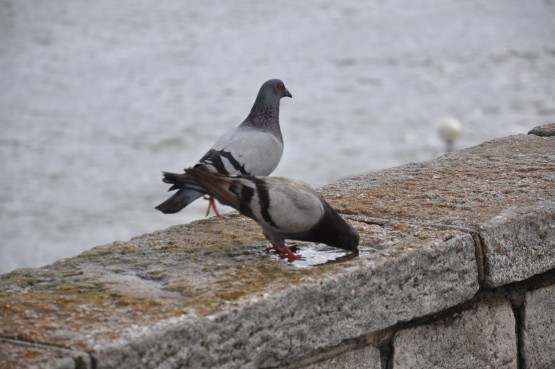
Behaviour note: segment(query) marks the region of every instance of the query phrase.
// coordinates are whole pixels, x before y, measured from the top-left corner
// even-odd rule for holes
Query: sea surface
[[[458,1],[429,0],[315,1],[275,1],[243,0],[230,2],[163,0],[37,1],[1,0],[0,13],[0,274],[22,267],[35,267],[77,254],[91,247],[202,218],[207,202],[200,200],[176,215],[163,215],[153,208],[167,197],[167,186],[160,181],[162,171],[179,171],[197,161],[219,136],[240,123],[247,116],[261,83],[271,78],[281,78],[294,96],[281,102],[281,125],[285,142],[285,154],[275,174],[301,179],[317,187],[350,176],[414,161],[428,160],[443,154],[444,144],[437,135],[437,119],[449,116],[461,121],[464,133],[455,144],[455,150],[498,137],[525,133],[534,126],[555,121],[555,0],[478,0]]]

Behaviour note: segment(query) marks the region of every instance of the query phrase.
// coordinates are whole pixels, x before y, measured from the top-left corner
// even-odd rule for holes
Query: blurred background
[[[555,121],[555,0],[472,0],[455,2],[439,0],[303,1],[222,1],[70,0],[34,1],[0,0],[0,274],[21,267],[39,266],[99,245],[202,218],[207,202],[200,200],[177,215],[164,215],[152,209],[168,196],[160,171],[178,171],[196,162],[221,134],[239,124],[247,116],[261,83],[271,78],[281,78],[294,96],[281,102],[281,124],[285,142],[285,154],[275,174],[297,178],[318,187],[342,178],[413,161],[428,160],[444,153],[445,144],[438,135],[438,119],[451,116],[462,123],[463,135],[453,144],[456,150],[497,137],[525,133],[534,126]]]

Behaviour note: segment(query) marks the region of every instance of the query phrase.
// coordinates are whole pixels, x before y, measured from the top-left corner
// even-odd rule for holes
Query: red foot
[[[286,258],[289,260],[287,261],[301,260],[302,258],[301,256],[297,255],[294,254],[292,250],[288,247],[284,245],[283,246],[272,244],[272,249],[274,249],[278,254],[281,258]]]
[[[208,198],[205,197],[209,202],[205,217],[209,215],[211,210],[213,210],[216,215],[219,219],[225,219],[225,217],[220,214],[217,209],[215,201],[213,196],[209,196]]]
[[[289,246],[281,246],[288,248],[291,252],[296,253],[299,251],[298,246],[296,245],[293,245]],[[272,246],[271,247],[267,247],[266,250],[268,252],[276,249]]]
[[[293,245],[290,247],[288,247],[284,245],[275,245],[267,234],[263,233],[263,234],[267,240],[271,243],[271,247],[267,248],[266,251],[268,252],[272,250],[275,250],[278,255],[282,258],[288,257],[288,261],[300,260],[304,259],[301,256],[293,254],[298,251],[298,249],[297,245]]]

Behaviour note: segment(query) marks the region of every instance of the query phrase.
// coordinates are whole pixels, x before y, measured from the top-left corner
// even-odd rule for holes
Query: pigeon
[[[339,248],[358,253],[359,235],[336,211],[307,184],[301,181],[280,177],[240,175],[231,176],[213,173],[201,168],[191,168],[185,170],[186,174],[178,174],[166,173],[166,179],[177,187],[194,188],[198,191],[211,195],[223,204],[233,207],[242,214],[255,220],[261,225],[264,235],[270,242],[272,247],[281,257],[286,258],[290,261],[302,259],[299,255],[295,255],[292,249],[284,245],[286,239],[323,243]]]
[[[249,115],[239,126],[223,135],[214,145],[198,162],[195,167],[223,174],[236,174],[262,176],[266,176],[273,172],[281,159],[283,151],[283,141],[279,121],[279,107],[281,97],[293,97],[280,79],[272,79],[265,82],[261,87]],[[176,213],[203,195],[203,194],[190,188],[172,186],[169,191],[179,189],[176,193],[154,208],[166,214]],[[213,198],[211,196],[206,216],[212,208],[219,217],[221,217],[216,208]],[[164,177],[163,182],[170,183]]]

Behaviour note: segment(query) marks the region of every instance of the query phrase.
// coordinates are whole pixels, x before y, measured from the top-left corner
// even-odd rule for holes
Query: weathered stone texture
[[[483,304],[441,321],[400,331],[395,335],[393,343],[393,369],[420,369],[438,368],[461,369],[508,369],[517,368],[517,350],[514,315],[511,306],[507,301],[489,304]]]
[[[413,163],[347,180],[323,187],[322,192],[329,199],[331,204],[342,212],[370,217],[425,224],[457,227],[478,233],[486,241],[485,264],[485,285],[494,286],[522,280],[555,267],[555,247],[553,247],[555,195],[555,137],[541,137],[534,135],[517,135],[491,141],[423,163]],[[512,233],[508,227],[516,229]]]
[[[379,349],[373,346],[367,346],[362,348],[346,352],[330,359],[315,363],[306,367],[305,369],[381,369],[380,357],[380,353]]]
[[[264,252],[264,243],[251,236],[253,222],[231,215],[225,222],[213,219],[182,226],[101,247],[41,269],[20,271],[0,277],[0,309],[5,323],[0,328],[0,334],[92,352],[99,368],[142,367],[150,368],[163,367],[261,368],[278,366],[327,347],[333,347],[348,339],[380,330],[397,323],[440,311],[470,299],[478,289],[477,273],[472,236],[455,230],[446,230],[389,222],[380,225],[352,222],[362,234],[361,256],[340,262],[307,268],[296,267]],[[302,244],[301,255],[317,246]],[[232,236],[226,236],[227,229],[236,229]]]
[[[516,281],[523,280],[534,275],[544,272],[554,267],[555,259],[555,203],[546,201],[527,206],[507,209],[492,219],[484,223],[479,229],[482,236],[486,278],[484,283],[488,286],[501,286]]]
[[[89,355],[82,352],[76,352],[56,347],[36,345],[18,341],[0,338],[0,369],[18,369],[22,368],[37,369],[92,369]]]
[[[522,354],[524,361],[524,369],[550,369],[555,368],[555,285],[551,285],[528,293],[526,295],[524,309],[524,318],[521,329],[522,333],[522,346],[523,350]]]

